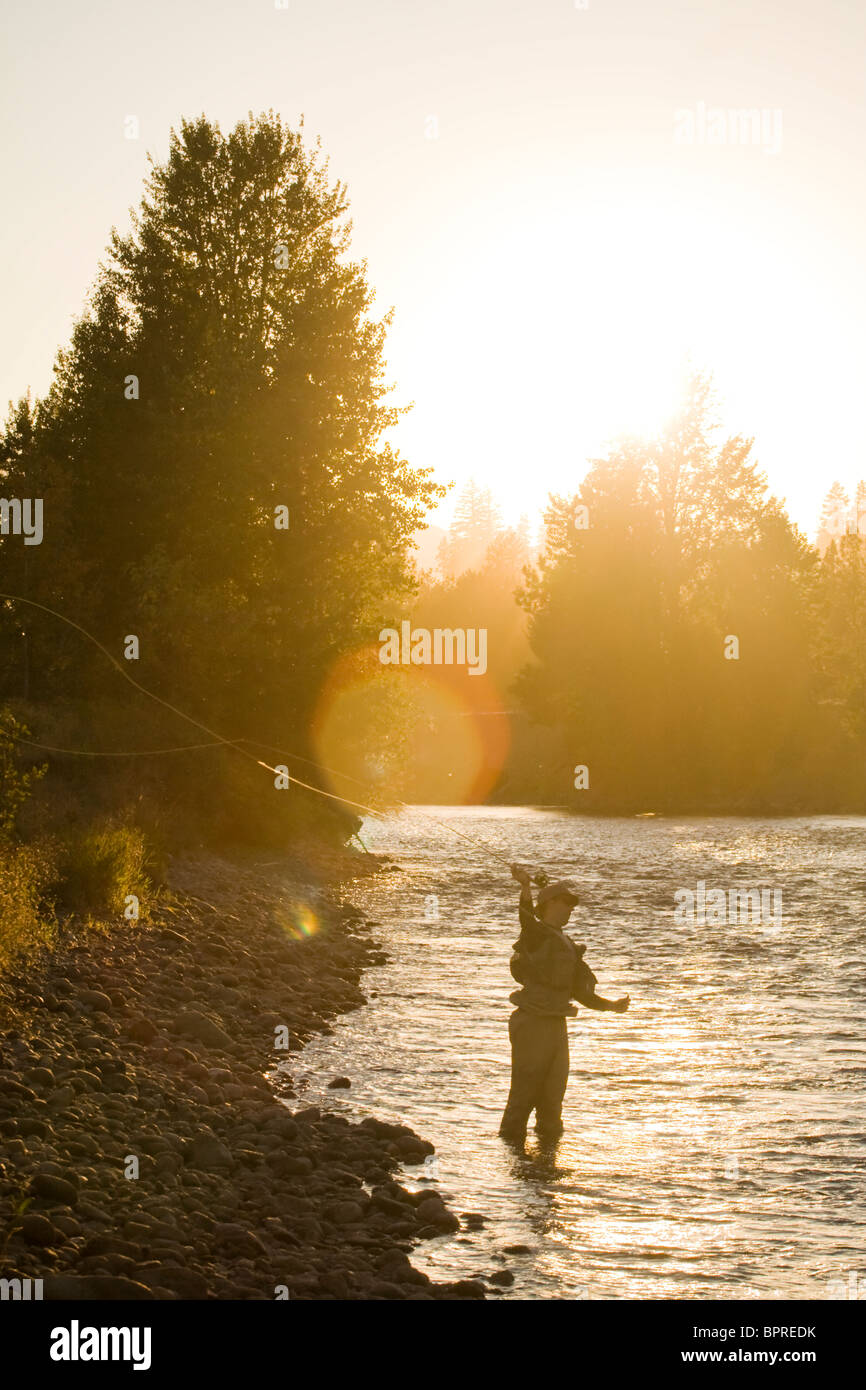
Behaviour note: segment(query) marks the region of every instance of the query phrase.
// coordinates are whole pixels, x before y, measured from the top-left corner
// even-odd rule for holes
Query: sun
[[[553,208],[545,199],[513,199],[492,227],[487,209],[475,210],[479,223],[461,224],[461,240],[450,249],[448,280],[438,285],[438,299],[425,305],[424,334],[409,341],[396,332],[394,366],[412,388],[417,405],[399,429],[408,455],[436,457],[436,475],[461,487],[469,477],[492,490],[508,522],[513,524],[522,512],[541,512],[549,492],[574,494],[592,459],[623,435],[653,437],[661,431],[680,400],[687,360],[704,363],[709,321],[695,286],[706,282],[705,247],[688,233],[685,211],[659,189],[647,189],[644,203],[607,186],[585,205],[572,201]],[[453,503],[447,501],[442,511],[445,524]]]

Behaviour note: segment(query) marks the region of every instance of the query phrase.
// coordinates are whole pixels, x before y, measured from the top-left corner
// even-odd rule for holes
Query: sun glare
[[[657,177],[633,172],[618,185],[587,179],[579,193],[553,207],[543,193],[476,211],[438,249],[447,277],[434,264],[423,312],[423,334],[404,335],[397,317],[390,365],[418,404],[400,426],[400,444],[409,456],[434,463],[438,477],[461,487],[470,477],[492,489],[508,522],[525,512],[541,513],[549,492],[575,493],[590,461],[622,435],[655,436],[676,408],[688,363],[712,373],[726,429],[768,434],[766,395],[773,401],[796,374],[787,359],[775,365],[759,335],[743,329],[753,318],[779,323],[789,314],[797,228],[783,238],[763,208],[722,209]],[[439,514],[446,525],[453,506],[453,492]],[[749,256],[732,252],[746,244]]]

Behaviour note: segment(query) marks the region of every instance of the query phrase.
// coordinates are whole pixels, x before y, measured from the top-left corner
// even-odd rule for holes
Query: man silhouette
[[[584,946],[573,943],[562,931],[579,899],[571,881],[560,881],[543,887],[539,893],[537,911],[533,905],[530,875],[521,865],[511,865],[511,874],[521,885],[519,915],[521,930],[510,961],[511,974],[522,987],[509,996],[516,1007],[508,1022],[512,1053],[511,1087],[499,1134],[512,1142],[523,1143],[530,1114],[536,1112],[536,1131],[542,1139],[557,1138],[563,1131],[561,1110],[569,1072],[569,1055],[566,1018],[577,1014],[572,998],[591,1010],[625,1012],[629,1005],[629,995],[613,1002],[595,994],[596,977],[583,960]]]

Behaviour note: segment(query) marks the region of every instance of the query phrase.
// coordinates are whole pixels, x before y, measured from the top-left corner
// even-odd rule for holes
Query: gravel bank
[[[24,977],[7,982],[0,997],[0,1275],[42,1278],[45,1298],[184,1299],[444,1299],[484,1297],[481,1283],[434,1284],[408,1259],[416,1243],[458,1228],[460,1223],[435,1192],[409,1193],[393,1176],[400,1163],[421,1163],[434,1147],[406,1128],[368,1119],[356,1124],[313,1108],[291,1113],[291,1075],[274,1068],[337,1015],[365,1003],[359,983],[364,968],[383,958],[362,917],[335,889],[344,861],[321,853],[294,864],[267,865],[199,857],[173,865],[172,895],[147,922],[69,935],[60,950]]]

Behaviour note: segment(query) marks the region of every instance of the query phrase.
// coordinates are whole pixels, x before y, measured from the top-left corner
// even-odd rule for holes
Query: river
[[[437,1146],[434,1162],[405,1170],[403,1182],[437,1187],[458,1213],[479,1213],[484,1221],[418,1247],[412,1262],[435,1278],[477,1277],[508,1269],[515,1283],[496,1293],[502,1298],[721,1299],[866,1297],[866,1133],[863,1126],[866,1065],[866,817],[580,819],[552,809],[421,807],[380,820],[368,819],[360,834],[371,850],[392,855],[400,870],[356,881],[348,894],[374,921],[390,960],[364,977],[370,1004],[336,1021],[331,1034],[313,1040],[292,1064],[301,1105],[318,1104],[358,1118],[370,1114],[407,1123]],[[509,1082],[510,951],[517,934],[517,886],[489,850],[579,882],[582,900],[569,925],[607,997],[632,996],[625,1015],[581,1011],[570,1023],[571,1072],[563,1114],[567,1132],[553,1150],[539,1147],[531,1129],[525,1155],[513,1152],[496,1133]],[[703,882],[710,889],[768,888],[782,892],[780,917],[709,925],[676,920],[674,894]],[[329,1090],[334,1075],[349,1076],[351,1090]]]

